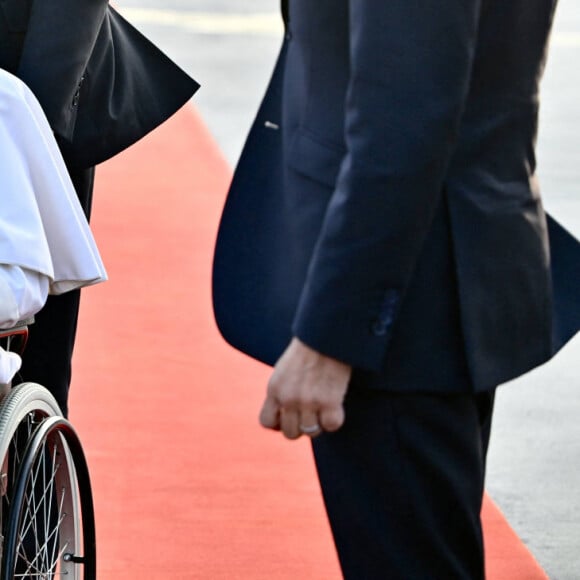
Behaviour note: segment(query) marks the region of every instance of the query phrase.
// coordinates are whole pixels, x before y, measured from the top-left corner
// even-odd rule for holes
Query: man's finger
[[[339,405],[323,409],[319,411],[320,423],[322,430],[330,432],[337,431],[344,424],[345,415],[343,407],[342,404]]]
[[[280,409],[278,404],[272,397],[267,397],[264,402],[260,413],[259,420],[261,425],[266,428],[276,430],[280,430]]]
[[[303,410],[300,416],[299,429],[302,434],[310,437],[314,437],[320,434],[322,430],[319,421],[317,412],[311,411],[305,411]]]
[[[280,427],[285,437],[292,440],[299,438],[302,434],[300,430],[300,417],[297,409],[288,409],[282,408],[280,416]]]

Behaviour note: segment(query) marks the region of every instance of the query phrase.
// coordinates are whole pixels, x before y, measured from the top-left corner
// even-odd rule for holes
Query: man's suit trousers
[[[337,433],[325,433],[313,440],[314,453],[325,502],[344,576],[348,580],[480,580],[484,578],[483,544],[480,514],[484,486],[485,462],[490,431],[494,391],[476,394],[394,394],[380,389],[350,388],[345,402],[346,422]]]

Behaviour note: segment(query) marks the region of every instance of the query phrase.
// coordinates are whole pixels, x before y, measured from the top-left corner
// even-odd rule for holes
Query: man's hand
[[[287,439],[296,439],[302,435],[316,436],[322,431],[336,431],[341,427],[344,421],[343,401],[346,393],[352,370],[350,366],[337,360],[321,354],[294,338],[277,363],[268,385],[267,395],[260,414],[260,422],[262,426],[275,430],[281,430]]]

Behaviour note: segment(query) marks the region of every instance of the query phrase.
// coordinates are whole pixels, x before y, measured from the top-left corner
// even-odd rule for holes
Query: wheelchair
[[[16,386],[1,385],[0,410],[0,580],[37,578],[45,580],[66,576],[74,580],[94,580],[96,576],[96,545],[94,511],[89,471],[80,440],[71,423],[63,417],[56,401],[46,388],[34,383],[23,383]],[[22,353],[28,336],[28,325],[33,321],[26,321],[13,328],[0,331],[0,345],[6,350]]]

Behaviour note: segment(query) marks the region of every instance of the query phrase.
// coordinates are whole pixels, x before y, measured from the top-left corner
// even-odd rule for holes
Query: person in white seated
[[[54,137],[42,110],[32,92],[16,77],[0,69],[0,329],[7,329],[32,316],[41,309],[49,294],[59,294],[106,280],[106,272],[93,237],[79,203]],[[0,384],[8,384],[21,365],[19,355],[0,349]]]

